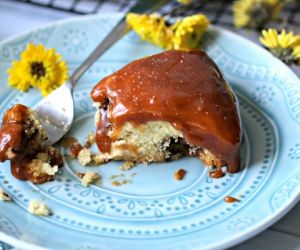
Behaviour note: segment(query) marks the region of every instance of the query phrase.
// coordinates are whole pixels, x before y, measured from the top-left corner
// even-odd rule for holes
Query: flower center
[[[41,62],[32,62],[31,65],[31,75],[36,76],[38,79],[46,75],[46,70],[43,63]]]

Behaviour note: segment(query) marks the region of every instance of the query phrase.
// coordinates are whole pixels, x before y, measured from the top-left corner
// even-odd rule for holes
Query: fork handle
[[[108,49],[124,35],[129,31],[129,28],[127,28],[127,24],[124,16],[118,23],[115,27],[104,39],[96,48],[83,62],[73,73],[70,77],[70,81],[73,87],[86,70]]]

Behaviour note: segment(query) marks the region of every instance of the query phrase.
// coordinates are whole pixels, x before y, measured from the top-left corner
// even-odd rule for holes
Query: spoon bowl
[[[52,92],[46,97],[41,100],[34,108],[37,113],[42,125],[45,130],[47,134],[48,140],[44,143],[47,145],[51,145],[59,140],[67,133],[71,126],[73,122],[74,116],[74,103],[72,95],[72,85],[69,81]]]

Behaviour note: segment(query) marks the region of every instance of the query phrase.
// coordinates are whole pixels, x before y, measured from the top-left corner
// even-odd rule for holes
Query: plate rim
[[[212,244],[204,249],[213,249],[228,248],[234,246],[243,242],[257,235],[262,232],[282,218],[285,215],[300,201],[300,190],[291,200],[280,208],[276,212],[273,216],[266,217],[266,219],[257,223],[255,228],[251,231],[247,231],[237,236],[233,237],[227,242],[219,242]],[[107,17],[119,19],[125,15],[118,13],[98,13],[85,16],[81,16],[71,17],[55,21],[50,22],[46,24],[37,25],[36,27],[27,29],[17,34],[0,41],[0,47],[23,36],[40,30],[70,23],[92,19],[99,17]],[[299,79],[299,77],[284,63],[274,56],[269,52],[265,49],[252,41],[226,28],[210,24],[209,29],[215,31],[222,33],[226,33],[236,38],[261,53],[273,60],[275,60],[278,66],[282,67],[286,70],[288,70],[290,74]],[[4,232],[0,231],[0,238],[3,243],[9,244],[15,247],[19,247],[25,250],[47,250],[52,249],[45,247],[41,246],[21,240],[9,235]]]

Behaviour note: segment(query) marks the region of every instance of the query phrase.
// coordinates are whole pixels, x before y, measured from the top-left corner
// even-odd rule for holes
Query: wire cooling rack
[[[135,2],[135,0],[9,0],[37,6],[62,11],[74,13],[79,15],[90,14],[107,11],[112,12],[126,12]],[[194,0],[195,4],[192,8],[183,6],[177,10],[177,8],[181,5],[174,0],[169,3],[169,8],[176,8],[174,14],[185,15],[191,14],[197,12],[205,13],[210,19],[212,23],[229,28],[233,28],[232,11],[232,6],[233,0]],[[279,18],[274,22],[268,25],[278,28],[283,28],[292,29],[298,33],[300,30],[300,0],[293,0],[284,6]]]

